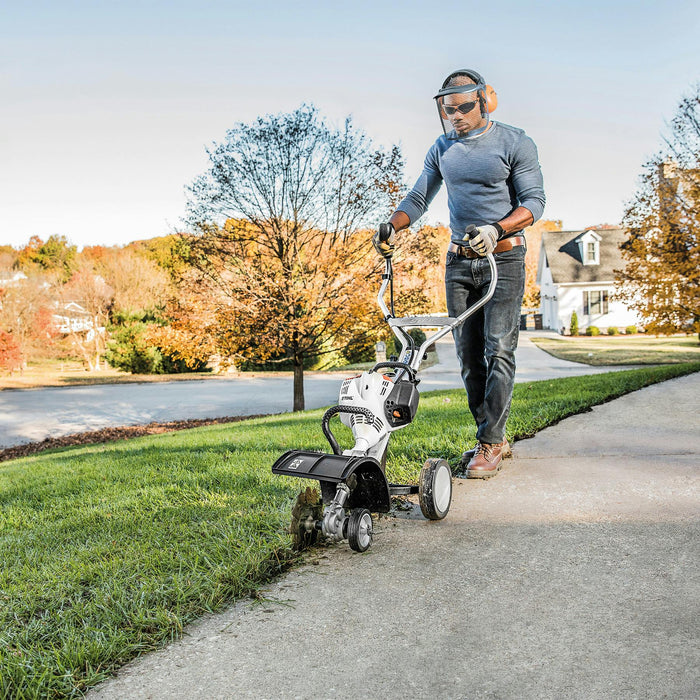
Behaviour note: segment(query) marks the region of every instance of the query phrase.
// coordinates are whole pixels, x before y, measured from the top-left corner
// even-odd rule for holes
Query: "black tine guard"
[[[331,455],[313,451],[291,450],[282,455],[273,465],[272,472],[280,475],[312,479],[320,481],[323,500],[325,504],[329,504],[335,495],[337,483],[344,482],[352,486],[347,508],[366,508],[373,512],[388,512],[390,508],[390,494],[388,482],[377,460],[366,456]]]

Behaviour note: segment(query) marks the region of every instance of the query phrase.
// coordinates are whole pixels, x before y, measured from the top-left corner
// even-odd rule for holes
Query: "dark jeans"
[[[494,294],[490,301],[453,332],[458,357],[460,361],[462,377],[467,391],[469,407],[478,427],[477,440],[486,443],[501,443],[505,438],[505,426],[509,414],[515,376],[515,351],[518,342],[520,313],[525,281],[525,246],[517,246],[509,251],[495,254],[498,273],[498,280]],[[445,278],[448,312],[451,317],[457,317],[486,294],[491,277],[488,261],[484,258],[470,259],[448,252]]]

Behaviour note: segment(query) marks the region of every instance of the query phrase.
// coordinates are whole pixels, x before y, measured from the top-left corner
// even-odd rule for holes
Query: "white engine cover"
[[[355,441],[355,446],[352,452],[365,452],[376,445],[392,431],[384,415],[385,400],[393,388],[393,381],[384,375],[374,372],[363,372],[362,374],[351,378],[345,379],[341,386],[338,403],[342,406],[353,406],[365,408],[372,412],[375,418],[372,423],[364,415],[339,413],[342,423],[351,428]]]

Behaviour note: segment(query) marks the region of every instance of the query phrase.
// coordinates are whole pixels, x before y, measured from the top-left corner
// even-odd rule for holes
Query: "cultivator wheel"
[[[318,531],[315,527],[315,523],[322,518],[323,504],[317,490],[309,487],[299,493],[292,509],[290,528],[289,532],[292,536],[294,549],[300,551],[315,544],[318,538]]]
[[[442,459],[430,458],[425,463],[421,471],[419,481],[419,502],[423,515],[430,520],[442,520],[447,514],[450,507],[452,495],[452,472],[446,460]]]

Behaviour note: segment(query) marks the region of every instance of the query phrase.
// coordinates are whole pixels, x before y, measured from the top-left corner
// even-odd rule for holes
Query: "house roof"
[[[628,235],[624,229],[588,229],[581,231],[548,231],[543,233],[541,244],[544,250],[554,283],[560,284],[611,281],[615,279],[614,270],[624,267],[619,246],[627,239]],[[584,265],[581,258],[581,248],[578,242],[589,230],[593,231],[600,237],[599,246],[599,264]]]

